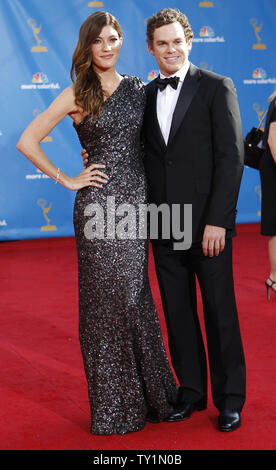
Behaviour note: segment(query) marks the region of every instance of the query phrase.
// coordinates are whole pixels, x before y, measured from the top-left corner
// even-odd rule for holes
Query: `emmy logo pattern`
[[[207,8],[214,7],[214,2],[212,1],[200,1],[199,3],[199,7]]]
[[[45,199],[40,198],[37,202],[37,203],[41,208],[43,212],[43,215],[47,223],[46,225],[41,226],[41,231],[52,231],[57,230],[57,229],[56,225],[54,225],[50,224],[51,219],[49,218],[48,214],[52,207],[52,203],[49,204],[47,208],[46,205],[47,203]]]
[[[102,7],[104,6],[104,2],[102,1],[89,1],[88,3],[88,7]]]
[[[29,18],[28,21],[29,26],[32,28],[33,34],[37,43],[37,45],[32,47],[31,50],[33,52],[47,52],[48,50],[46,46],[41,45],[42,41],[38,36],[42,28],[42,27],[41,23],[39,27],[37,27],[37,22],[35,19]]]
[[[262,29],[263,24],[258,24],[258,20],[254,18],[251,18],[250,20],[250,24],[251,24],[254,30],[255,35],[257,39],[257,43],[253,44],[252,49],[257,50],[263,50],[267,48],[265,44],[261,42],[261,38],[259,34],[259,33]]]

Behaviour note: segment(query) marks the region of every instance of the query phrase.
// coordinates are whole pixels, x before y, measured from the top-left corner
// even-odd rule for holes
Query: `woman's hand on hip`
[[[78,175],[76,177],[68,178],[68,189],[73,190],[78,190],[88,186],[93,186],[98,188],[102,188],[108,181],[108,176],[100,170],[106,167],[102,164],[93,164],[86,168]]]

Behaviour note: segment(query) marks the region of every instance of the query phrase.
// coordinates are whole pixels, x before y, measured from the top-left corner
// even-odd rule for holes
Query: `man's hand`
[[[81,155],[83,160],[83,164],[84,168],[86,168],[88,161],[88,155],[85,149],[84,148],[81,152]]]
[[[218,226],[206,225],[205,228],[202,243],[202,247],[204,255],[209,257],[218,256],[220,252],[222,252],[225,246],[225,239],[226,229]]]

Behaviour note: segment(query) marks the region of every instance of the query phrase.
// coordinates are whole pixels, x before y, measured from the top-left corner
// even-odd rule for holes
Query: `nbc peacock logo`
[[[254,77],[252,78],[260,79],[264,79],[268,76],[267,75],[264,69],[260,68],[256,68],[253,72],[252,76]]]
[[[32,76],[32,79],[31,83],[27,84],[21,84],[20,86],[21,90],[25,90],[30,89],[34,90],[37,89],[60,89],[60,87],[59,83],[49,83],[48,75],[43,72],[37,72]]]
[[[243,80],[243,84],[246,85],[261,85],[272,84],[276,84],[276,78],[274,77],[269,77],[266,71],[261,67],[258,67],[254,69],[252,73],[251,78],[245,79]]]
[[[225,41],[224,37],[222,36],[216,36],[214,30],[211,26],[207,25],[206,25],[200,28],[199,37],[195,37],[193,38],[193,42],[198,43],[224,43]]]
[[[151,70],[153,71],[149,72],[148,77],[148,81],[151,81],[155,79],[155,77],[156,79],[159,73],[157,70]]]
[[[48,83],[49,81],[47,75],[42,72],[38,72],[34,74],[32,79],[32,83]]]
[[[200,37],[214,37],[215,34],[213,29],[209,26],[205,26],[200,29]]]

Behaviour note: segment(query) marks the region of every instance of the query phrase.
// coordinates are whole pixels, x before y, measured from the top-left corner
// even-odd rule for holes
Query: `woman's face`
[[[94,66],[95,67],[101,70],[106,70],[114,67],[118,59],[119,53],[122,43],[122,38],[120,38],[117,31],[111,25],[103,26],[99,36],[94,40],[91,46],[92,57]]]

